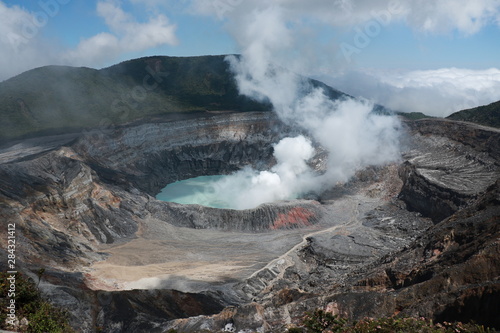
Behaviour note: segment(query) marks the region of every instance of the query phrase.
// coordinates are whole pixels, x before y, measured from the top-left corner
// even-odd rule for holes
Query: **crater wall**
[[[464,311],[472,318],[478,318],[473,312],[475,294],[487,300],[498,296],[498,270],[494,263],[498,256],[498,186],[492,187],[498,177],[499,131],[455,122],[425,121],[407,123],[410,140],[399,174],[404,183],[399,197],[405,204],[395,198],[396,189],[389,185],[396,176],[391,170],[385,178],[375,175],[362,186],[342,189],[339,195],[321,202],[301,200],[264,205],[252,210],[236,211],[160,202],[152,197],[169,182],[201,175],[227,173],[248,164],[259,169],[273,164],[272,145],[284,136],[296,134],[269,113],[223,113],[178,120],[162,119],[158,121],[87,133],[73,142],[49,150],[31,149],[34,153],[11,157],[0,164],[0,219],[15,222],[19,229],[19,268],[35,278],[39,268],[44,267],[46,272],[40,286],[55,303],[71,310],[73,325],[85,332],[93,332],[96,325],[122,329],[126,327],[185,328],[192,324],[221,330],[230,321],[239,329],[282,328],[284,324],[298,323],[306,311],[317,307],[332,308],[348,316],[391,315],[396,312],[452,320],[454,313]],[[219,256],[221,242],[232,237],[224,251],[243,250],[225,267],[257,269],[244,281],[231,281],[236,307],[228,307],[216,316],[200,317],[218,312],[228,304],[225,294],[190,295],[167,291],[126,292],[110,288],[104,281],[92,278],[87,269],[96,261],[109,257],[110,249],[132,248],[134,258],[140,258],[140,246],[151,245],[151,250],[146,255],[154,267],[176,258],[196,260],[203,269],[205,254],[199,252],[198,242]],[[405,208],[433,218],[436,225]],[[262,263],[260,251],[273,252]],[[482,322],[496,324],[493,317],[488,314]],[[212,244],[206,244],[209,237],[220,232]],[[148,269],[142,261],[131,268]],[[187,316],[192,318],[169,322],[169,320]],[[116,270],[127,265],[116,261]],[[186,299],[193,308],[182,308]],[[170,302],[163,310],[156,311],[165,302]],[[207,259],[207,267],[214,262]]]
[[[417,211],[430,218],[436,223],[451,215],[482,193],[500,177],[500,130],[472,124],[433,119],[406,123],[412,138],[412,146],[404,155],[405,160],[400,169],[400,175],[404,183],[402,190],[399,196],[407,205],[410,210]]]
[[[248,165],[258,169],[266,168],[273,163],[273,144],[291,131],[270,112],[247,112],[249,113],[209,114],[200,118],[176,121],[167,121],[122,128],[112,132],[89,132],[72,147],[90,163],[102,179],[115,183],[131,182],[133,186],[154,196],[167,184],[175,181],[203,175],[226,174]]]

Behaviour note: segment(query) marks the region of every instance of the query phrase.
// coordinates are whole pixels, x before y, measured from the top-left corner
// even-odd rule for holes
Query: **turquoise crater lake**
[[[277,173],[268,171],[256,171],[250,168],[246,168],[230,175],[201,176],[179,181],[169,184],[161,190],[156,199],[168,202],[173,202],[181,204],[196,204],[204,206],[222,209],[234,209],[238,210],[255,208],[262,204],[283,200],[288,200],[295,199],[299,197],[300,192],[295,190],[296,186],[293,179],[288,179],[285,183]]]
[[[215,187],[217,182],[228,176],[220,175],[213,176],[201,176],[175,182],[167,185],[156,197],[156,199],[169,202],[173,202],[183,204],[197,204],[215,208],[230,209],[234,209],[231,204],[225,201],[218,196]]]

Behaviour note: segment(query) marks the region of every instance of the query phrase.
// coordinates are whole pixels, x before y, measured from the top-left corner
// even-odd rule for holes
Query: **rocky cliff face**
[[[438,222],[456,212],[459,208],[464,207],[480,193],[484,193],[487,188],[499,178],[500,154],[500,131],[490,128],[486,128],[476,125],[439,120],[423,120],[407,123],[412,136],[411,149],[405,155],[406,162],[401,166],[400,175],[405,183],[399,197],[407,204],[409,209],[417,211],[424,215],[432,218],[434,222]]]
[[[258,168],[268,167],[272,162],[272,144],[278,142],[289,130],[271,113],[228,113],[220,115],[216,114],[182,120],[143,124],[136,126],[123,128],[113,131],[99,131],[89,132],[75,143],[74,148],[84,159],[90,163],[102,179],[115,183],[127,180],[135,187],[155,196],[168,183],[201,175],[222,174],[229,173],[248,165]]]
[[[70,265],[96,256],[94,244],[105,243],[133,235],[138,229],[132,213],[125,208],[126,203],[108,188],[102,186],[93,170],[86,163],[67,156],[73,152],[68,148],[62,148],[42,155],[16,162],[0,165],[0,172],[3,185],[1,189],[2,217],[17,224],[26,240],[20,242],[22,246],[30,246],[26,251],[20,251],[20,255],[25,256],[26,262],[36,262],[40,260],[39,256],[43,253],[44,260],[53,260],[59,264]]]
[[[198,114],[189,119],[163,119],[156,123],[144,123],[87,133],[77,138],[56,139],[25,142],[14,154],[8,148],[0,151],[0,219],[17,225],[19,269],[34,277],[40,267],[47,269],[39,287],[56,303],[70,310],[74,326],[83,332],[94,332],[99,326],[107,332],[165,332],[172,327],[185,332],[206,329],[217,331],[229,325],[238,330],[280,330],[300,322],[304,312],[319,307],[354,318],[399,314],[424,315],[438,320],[469,319],[500,327],[497,317],[500,285],[498,280],[499,172],[500,136],[498,130],[448,121],[430,120],[407,123],[409,140],[401,164],[360,171],[350,183],[340,185],[321,195],[321,201],[301,200],[262,205],[252,210],[235,211],[161,202],[154,199],[154,195],[169,182],[201,175],[227,173],[247,165],[263,169],[273,164],[272,143],[293,132],[268,113]]]

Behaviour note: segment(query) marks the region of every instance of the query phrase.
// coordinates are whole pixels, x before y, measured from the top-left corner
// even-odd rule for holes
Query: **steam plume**
[[[320,175],[316,174],[305,164],[306,160],[313,156],[313,149],[309,140],[304,137],[286,138],[275,146],[275,154],[278,164],[269,171],[259,172],[249,169],[237,173],[217,185],[221,189],[239,189],[234,193],[230,193],[239,208],[248,208],[267,201],[290,198],[298,194],[311,191],[320,192],[338,182],[347,181],[358,170],[369,165],[379,165],[398,159],[398,140],[400,124],[396,118],[371,113],[373,105],[368,102],[351,99],[333,101],[326,96],[323,89],[313,87],[300,76],[282,67],[273,64],[283,59],[284,54],[294,69],[300,71],[300,56],[308,52],[297,49],[298,42],[293,39],[294,33],[285,20],[281,9],[276,6],[261,9],[257,9],[240,22],[246,22],[233,33],[242,48],[242,56],[238,58],[233,56],[227,58],[233,71],[241,93],[258,100],[267,100],[271,102],[275,111],[284,122],[295,126],[299,126],[308,133],[312,139],[328,150],[329,154],[326,173]],[[250,185],[250,190],[239,194],[243,184]],[[299,59],[290,59],[290,54],[296,54]]]
[[[306,163],[314,154],[314,149],[312,146],[311,141],[303,136],[299,136],[292,138],[284,138],[274,146],[274,153],[277,163],[271,170],[259,172],[251,168],[247,168],[223,178],[214,184],[213,189],[216,196],[233,207],[239,209],[253,208],[263,203],[295,198],[305,191],[312,182],[314,178],[313,172]]]

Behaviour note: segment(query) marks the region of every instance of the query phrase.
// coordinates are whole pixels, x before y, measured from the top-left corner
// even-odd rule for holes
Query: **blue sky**
[[[96,1],[60,0],[21,1],[0,1],[0,81],[35,67],[51,64],[59,64],[100,68],[131,58],[152,55],[188,56],[193,55],[242,53],[248,45],[252,13],[263,12],[269,7],[279,7],[279,16],[251,29],[262,29],[253,35],[269,38],[281,24],[293,41],[278,50],[270,47],[279,54],[287,54],[286,61],[296,62],[292,55],[302,59],[301,63],[310,62],[299,68],[306,74],[318,77],[328,77],[327,82],[353,94],[355,84],[349,80],[362,74],[364,79],[378,81],[388,84],[395,75],[415,75],[415,71],[435,71],[426,73],[442,74],[445,68],[455,68],[457,76],[465,70],[475,70],[481,79],[489,79],[492,83],[491,92],[475,91],[470,98],[449,106],[455,108],[500,99],[497,88],[500,72],[487,70],[500,69],[500,0],[444,0],[440,1],[428,0],[417,1],[403,0],[296,0],[183,0],[179,1],[139,0],[102,0]],[[366,85],[365,97],[388,103],[379,92],[373,91],[373,81]],[[455,97],[463,93],[458,86]],[[346,57],[346,47],[352,52]],[[26,28],[31,24],[35,31]],[[476,72],[467,72],[469,77]]]
[[[171,23],[176,25],[176,34],[180,43],[176,45],[163,45],[138,52],[139,55],[163,54],[163,55],[184,56],[208,54],[223,54],[236,52],[237,48],[230,36],[224,31],[222,22],[209,17],[187,14],[185,8],[167,8],[162,10],[169,19]],[[73,1],[61,8],[61,13],[52,19],[44,30],[46,37],[54,37],[70,47],[75,47],[81,39],[88,38],[100,32],[109,30],[103,19],[96,14],[96,1],[77,1]],[[149,16],[147,8],[124,2],[123,9],[136,17],[138,21],[147,21]],[[32,8],[37,9],[34,4],[30,4]]]
[[[416,30],[406,24],[399,22],[382,27],[379,35],[372,39],[366,50],[355,57],[357,66],[375,68],[432,69],[444,67],[462,67],[479,69],[500,66],[500,27],[492,21],[477,33],[469,35],[462,31],[454,30],[443,33],[430,33]],[[115,2],[126,12],[134,16],[138,22],[143,22],[160,11],[176,26],[176,35],[179,41],[177,45],[164,44],[135,52],[137,56],[159,54],[180,56],[235,53],[240,51],[234,40],[224,27],[228,20],[215,16],[193,14],[186,1],[180,1],[176,4],[159,6],[155,9],[143,4],[134,4],[128,1]],[[103,18],[96,13],[97,1],[72,0],[72,1],[44,0],[40,1],[2,1],[8,7],[18,6],[29,13],[40,13],[53,14],[44,8],[57,8],[54,16],[49,18],[44,26],[39,29],[40,38],[44,38],[65,48],[75,48],[82,39],[89,38],[101,32],[111,31]],[[324,23],[314,25],[319,40],[325,43],[348,42],[356,35],[352,25],[344,27],[332,26]],[[125,57],[125,54],[109,60],[112,62]],[[363,28],[363,22],[358,27]]]
[[[395,24],[394,26],[388,27],[370,45],[370,51],[359,55],[359,62],[368,67],[398,68],[413,69],[435,69],[445,67],[461,67],[479,69],[494,67],[500,67],[500,29],[496,26],[490,26],[471,36],[464,36],[457,33],[442,35],[432,35],[413,31],[408,27],[402,24]]]

